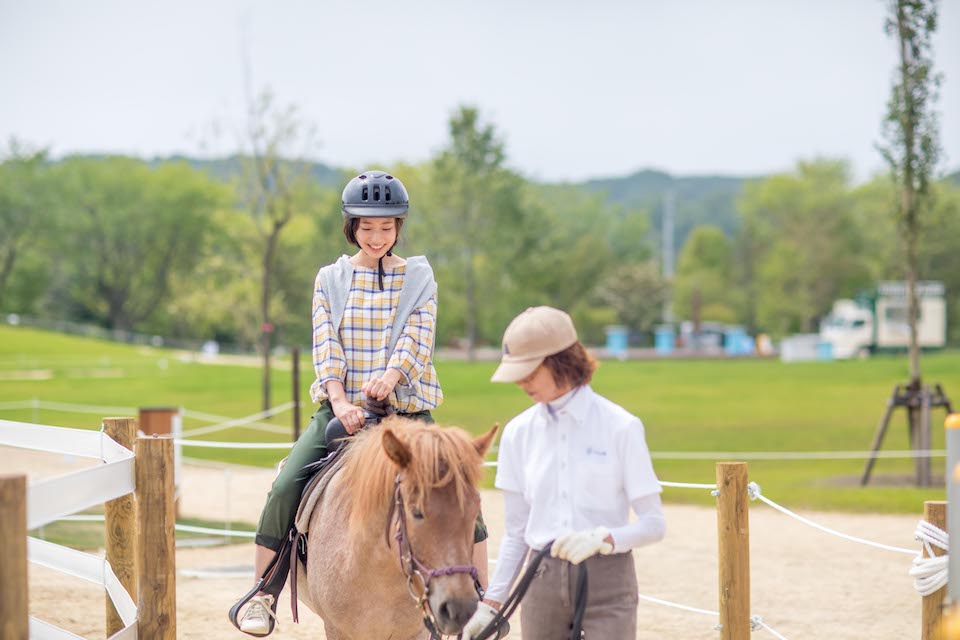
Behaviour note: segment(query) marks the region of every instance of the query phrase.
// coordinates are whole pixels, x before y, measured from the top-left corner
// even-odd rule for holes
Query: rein
[[[476,584],[478,577],[478,569],[471,565],[456,565],[435,569],[430,568],[417,558],[412,546],[407,530],[405,507],[400,487],[401,477],[399,473],[395,479],[394,499],[387,517],[385,536],[389,545],[389,534],[395,513],[397,522],[395,538],[397,540],[398,552],[401,569],[406,577],[408,592],[422,612],[425,626],[431,635],[431,640],[440,640],[441,635],[437,629],[436,620],[429,603],[429,589],[431,580],[436,577],[460,574],[469,574]],[[415,594],[415,584],[419,580],[421,595]],[[408,553],[404,555],[404,545]]]

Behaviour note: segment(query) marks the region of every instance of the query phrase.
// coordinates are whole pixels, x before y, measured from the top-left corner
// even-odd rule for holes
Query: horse
[[[309,519],[306,568],[297,573],[298,599],[323,619],[327,640],[419,640],[433,634],[425,624],[434,626],[437,634],[458,634],[477,608],[476,568],[472,566],[473,530],[481,506],[477,485],[481,477],[483,456],[493,440],[497,426],[475,439],[459,428],[443,428],[393,415],[377,425],[366,428],[353,437],[350,445],[342,452],[342,467],[332,478]]]

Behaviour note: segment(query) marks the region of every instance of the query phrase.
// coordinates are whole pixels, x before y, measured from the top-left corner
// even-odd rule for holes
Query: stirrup
[[[262,634],[254,633],[243,630],[240,625],[239,616],[240,611],[246,604],[260,593],[263,585],[264,579],[260,578],[256,583],[253,588],[231,607],[229,611],[228,616],[232,624],[240,631],[248,635],[255,637],[265,637],[271,634],[274,630],[277,623],[276,614],[278,599],[275,595],[273,598],[273,602],[270,608],[273,615],[268,615],[268,631]]]
[[[294,542],[294,536],[289,534],[287,541],[278,551],[252,589],[230,608],[228,615],[229,620],[237,629],[255,637],[262,637],[272,632],[276,621],[274,617],[270,617],[270,632],[262,635],[247,633],[240,628],[239,615],[240,609],[261,591],[273,596],[274,602],[271,608],[275,615],[280,594],[287,580],[290,567],[290,555]]]

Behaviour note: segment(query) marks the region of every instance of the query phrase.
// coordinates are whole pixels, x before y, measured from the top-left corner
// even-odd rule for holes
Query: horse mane
[[[395,478],[399,472],[406,487],[410,487],[408,508],[422,508],[431,490],[453,483],[459,507],[463,509],[465,497],[478,485],[482,475],[482,458],[474,446],[471,436],[459,428],[446,428],[394,415],[387,418],[379,425],[361,430],[342,454],[346,457],[339,475],[351,493],[350,529],[354,531],[365,526],[373,518],[383,518],[393,498]],[[411,452],[411,461],[407,468],[402,470],[387,455],[382,445],[382,432],[389,428]]]

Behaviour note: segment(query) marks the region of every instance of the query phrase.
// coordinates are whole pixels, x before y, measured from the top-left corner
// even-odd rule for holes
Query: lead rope
[[[484,640],[503,637],[499,633],[501,625],[508,624],[508,620],[514,613],[532,582],[543,559],[550,551],[554,541],[550,541],[535,555],[531,559],[526,570],[491,622],[475,636],[473,640]],[[585,613],[588,589],[587,582],[587,567],[581,563],[577,583],[574,605],[574,612],[569,640],[580,640],[582,633],[581,627]]]

